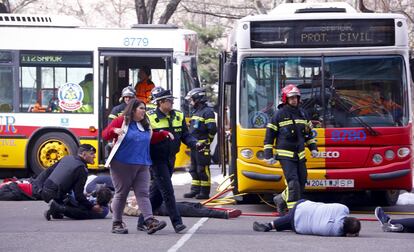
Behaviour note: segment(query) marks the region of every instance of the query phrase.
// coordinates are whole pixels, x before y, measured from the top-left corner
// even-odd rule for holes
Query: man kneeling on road
[[[292,230],[299,234],[327,236],[346,236],[350,237],[359,235],[361,225],[358,219],[349,216],[349,209],[344,205],[336,203],[329,204],[314,202],[307,200],[299,200],[293,208],[284,216],[276,219],[269,223],[265,223],[253,222],[253,230],[260,232],[267,232],[273,229],[279,231]]]
[[[63,204],[70,199],[70,195],[73,191],[74,198],[78,207],[98,213],[102,212],[102,208],[98,205],[95,205],[89,201],[83,193],[88,174],[87,164],[93,164],[95,156],[96,150],[91,144],[81,144],[76,155],[69,155],[62,158],[57,165],[51,167],[47,177],[44,182],[41,194],[43,200],[48,203],[52,200],[59,204]],[[58,214],[54,215],[53,212],[51,214],[53,218],[63,218],[63,216]]]

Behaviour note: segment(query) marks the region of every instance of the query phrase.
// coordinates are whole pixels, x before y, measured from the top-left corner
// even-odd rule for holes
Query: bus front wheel
[[[387,190],[385,191],[372,191],[371,194],[373,200],[378,204],[382,206],[392,206],[396,204],[398,200],[400,192],[399,190]]]
[[[58,132],[49,132],[39,137],[35,142],[32,149],[30,151],[29,156],[30,168],[33,173],[37,175],[46,169],[54,164],[62,158],[67,155],[76,154],[77,145],[74,139],[67,134]]]

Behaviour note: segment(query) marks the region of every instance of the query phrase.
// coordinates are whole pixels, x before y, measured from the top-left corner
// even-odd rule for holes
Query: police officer
[[[157,108],[156,102],[154,102],[155,98],[156,95],[161,92],[166,90],[163,87],[159,86],[155,87],[151,90],[151,93],[148,99],[149,101],[146,105],[147,112],[148,111],[153,110]]]
[[[112,120],[116,118],[121,115],[127,104],[128,104],[129,100],[135,97],[135,93],[134,89],[130,86],[126,86],[128,87],[123,88],[122,92],[121,97],[119,100],[120,104],[112,108],[111,112],[108,117],[108,124],[110,124]]]
[[[278,106],[279,110],[272,118],[271,122],[267,124],[264,146],[265,158],[268,164],[273,164],[278,160],[280,161],[284,175],[287,187],[281,194],[275,196],[274,199],[278,212],[282,215],[286,214],[286,207],[290,210],[302,196],[307,180],[307,175],[305,153],[305,144],[311,151],[312,157],[317,157],[317,149],[316,142],[312,134],[312,123],[306,118],[305,113],[299,106],[300,98],[300,91],[294,84],[289,84],[282,89],[282,103]],[[273,155],[273,146],[276,138],[276,156]]]
[[[206,104],[207,100],[205,88],[195,88],[189,91],[185,99],[189,102],[191,107],[193,108],[192,115],[190,122],[190,133],[201,143],[205,144],[206,148],[201,152],[194,150],[191,151],[191,166],[189,171],[192,177],[191,190],[190,192],[184,194],[184,198],[209,199],[211,178],[210,170],[209,166],[211,162],[210,149],[209,147],[217,131],[217,128],[215,120],[215,115],[213,109]]]
[[[181,216],[177,209],[171,177],[173,173],[176,153],[179,151],[181,141],[191,148],[201,149],[205,147],[201,144],[197,143],[197,141],[189,132],[186,124],[184,114],[180,111],[172,109],[174,98],[170,90],[164,90],[154,95],[154,101],[157,105],[156,109],[147,112],[153,132],[168,131],[168,138],[158,143],[151,145],[151,158],[153,163],[151,169],[153,180],[150,190],[150,199],[153,211],[159,208],[164,200],[169,213],[170,219],[176,233],[178,233],[187,227],[183,224]],[[140,215],[137,228],[139,230],[146,230],[144,224],[142,215]]]

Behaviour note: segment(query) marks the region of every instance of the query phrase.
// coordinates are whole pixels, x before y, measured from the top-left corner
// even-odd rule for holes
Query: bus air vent
[[[81,26],[81,22],[74,17],[66,16],[52,16],[42,15],[20,14],[0,14],[0,26],[23,26],[46,27],[77,27]]]
[[[333,8],[313,8],[299,9],[294,12],[296,13],[346,13],[346,9],[344,8],[337,8],[331,7]]]

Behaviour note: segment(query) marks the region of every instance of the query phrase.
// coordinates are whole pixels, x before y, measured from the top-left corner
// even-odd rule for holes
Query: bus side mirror
[[[233,62],[228,62],[224,64],[224,71],[223,78],[224,84],[228,85],[232,85],[236,83],[237,77],[237,64]]]

